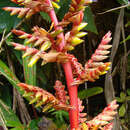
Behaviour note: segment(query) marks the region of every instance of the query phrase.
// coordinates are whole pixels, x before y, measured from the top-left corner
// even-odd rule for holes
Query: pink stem
[[[66,78],[68,90],[69,92],[70,102],[70,106],[71,104],[74,108],[75,109],[71,109],[69,112],[70,124],[71,130],[74,128],[76,128],[74,129],[78,128],[78,105],[77,90],[77,86],[71,86],[71,84],[73,81],[73,77],[72,70],[70,62],[68,62],[61,65],[63,66]],[[58,27],[57,24],[58,26],[58,22],[54,9],[53,9],[48,13],[52,21],[53,23],[54,21],[54,28],[57,29],[62,29],[62,27]],[[62,50],[65,45],[64,35],[62,32],[58,37],[62,38],[62,41],[59,46],[59,51],[63,51]],[[49,5],[50,6],[52,7],[51,1],[50,0],[46,0],[46,1]]]

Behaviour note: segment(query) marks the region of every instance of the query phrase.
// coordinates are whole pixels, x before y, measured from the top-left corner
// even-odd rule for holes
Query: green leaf
[[[53,119],[57,126],[60,128],[63,126],[63,123],[64,125],[67,119],[69,122],[69,116],[68,112],[61,110],[59,110],[52,113],[53,116],[54,114],[54,119]]]
[[[7,29],[5,30],[8,31],[9,31],[13,28],[18,24],[20,20],[15,16],[11,16],[10,17],[9,12],[7,12],[1,9],[6,6],[10,7],[8,6],[12,7],[10,6],[15,6],[17,5],[13,3],[9,0],[3,0],[5,1],[1,0],[0,1],[0,33],[4,31],[3,30]]]
[[[122,105],[119,109],[119,116],[122,117],[125,115],[126,111],[125,105],[123,103]]]
[[[21,51],[18,51],[13,48],[13,50],[12,50],[14,54],[18,60],[21,65],[22,65],[22,57],[21,59],[22,56]],[[14,40],[13,34],[11,34],[6,40],[7,45],[11,46],[10,45],[10,42],[13,42]]]
[[[11,96],[12,93],[10,91],[10,87],[8,85],[7,87],[5,83],[2,87],[0,84],[0,99],[4,102],[10,107],[12,106],[12,94]],[[8,97],[8,98],[7,99],[7,97]]]
[[[124,43],[129,40],[130,40],[130,35],[128,35],[128,37],[124,40],[120,42],[120,44]]]
[[[121,123],[124,124],[125,123],[125,119],[121,119]]]
[[[122,5],[126,5],[129,4],[129,0],[117,0],[118,3]],[[127,9],[130,9],[130,6],[128,6]]]
[[[19,81],[15,75],[7,66],[4,62],[0,60],[0,74],[1,74],[8,79],[8,81],[21,93],[19,94],[23,94],[23,91],[21,90],[20,89],[17,85],[19,82]]]
[[[90,7],[89,6],[87,7],[86,8],[84,12],[84,20],[82,20],[88,23],[88,24],[85,28],[86,30],[92,32],[96,34],[98,34],[96,26],[94,20],[93,14]]]
[[[121,92],[120,95],[121,100],[124,101],[125,101],[126,95],[124,92]]]
[[[22,56],[22,52],[17,50],[13,50],[15,49],[12,50],[17,59],[21,65],[23,65]]]
[[[127,72],[130,73],[130,55],[128,55],[128,59],[127,68]]]
[[[18,118],[8,106],[1,100],[0,101],[0,115],[3,119],[7,127],[20,127],[18,128],[22,127],[23,127],[23,126],[19,120]]]
[[[84,99],[95,95],[99,94],[103,92],[103,89],[100,87],[93,87],[95,88],[91,88],[83,90],[78,93],[78,97],[81,99]]]
[[[62,21],[63,16],[64,18],[65,13],[67,13],[69,9],[69,5],[71,1],[72,0],[61,0],[59,4],[60,6],[60,8],[58,12],[57,11],[57,15],[60,21],[61,19]]]
[[[125,25],[126,29],[129,25],[130,27],[130,21],[128,21]]]
[[[128,4],[129,1],[127,0],[116,0],[119,2],[117,3],[124,4]]]
[[[127,89],[127,93],[130,97],[130,89]]]
[[[39,130],[38,125],[38,124],[40,120],[39,118],[38,120],[36,119],[33,120],[32,119],[28,126],[29,129],[32,130]]]
[[[116,98],[117,102],[123,103],[123,100],[121,98],[117,97]]]
[[[47,13],[43,12],[40,12],[40,14],[44,20],[45,20],[50,23],[51,21],[51,20]]]
[[[130,96],[127,96],[126,99],[128,101],[130,101]]]
[[[35,87],[36,83],[36,64],[31,67],[28,67],[28,65],[30,61],[30,56],[26,56],[28,57],[23,58],[23,62],[24,74],[25,81],[27,84],[34,85]],[[24,46],[26,44],[26,40],[25,39]],[[30,45],[29,45],[30,47],[32,46]],[[24,55],[24,52],[23,53]]]
[[[28,59],[31,57],[27,57],[23,59],[24,75],[25,79],[25,81],[26,83],[32,85],[36,85],[36,65],[33,65],[33,67],[28,67],[28,64],[30,60]]]

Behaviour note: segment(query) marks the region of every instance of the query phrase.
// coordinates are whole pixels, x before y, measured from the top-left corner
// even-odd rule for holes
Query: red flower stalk
[[[70,105],[74,107],[76,109],[70,109],[69,113],[70,121],[70,125],[71,129],[76,128],[74,129],[78,128],[78,100],[77,96],[78,98],[77,91],[77,86],[73,86],[73,88],[71,85],[73,81],[73,76],[72,71],[71,64],[72,63],[68,62],[64,64],[63,65],[63,66],[66,78],[68,90],[69,91]],[[51,19],[54,23],[55,30],[56,29],[61,29],[61,27],[58,27],[58,21],[56,16],[54,10],[51,10],[49,13],[49,15]],[[62,32],[59,36],[62,40],[59,46],[59,50],[62,50],[64,47],[66,43],[65,42],[63,33]],[[50,1],[51,0],[46,0],[50,6],[51,8],[52,6],[52,5]]]

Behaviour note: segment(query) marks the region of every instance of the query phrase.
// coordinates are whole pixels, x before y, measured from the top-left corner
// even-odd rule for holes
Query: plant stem
[[[69,115],[70,123],[71,130],[74,128],[77,129],[78,127],[78,103],[77,90],[77,86],[71,86],[71,84],[73,81],[73,77],[72,70],[70,62],[67,62],[61,65],[63,66],[66,78],[68,90],[69,92],[70,101],[70,105],[71,105],[75,108],[73,109],[72,109],[69,111]],[[48,13],[52,21],[53,23],[54,21],[54,28],[57,29],[62,29],[62,27],[58,27],[57,24],[58,26],[58,22],[54,9],[53,9]],[[59,51],[63,51],[62,50],[65,45],[64,34],[62,33],[59,35],[57,36],[62,39],[62,40],[59,46]],[[49,5],[50,6],[52,7],[51,1],[50,0],[46,0],[46,1]]]
[[[71,65],[70,62],[68,62],[64,64],[61,65],[63,66],[66,78],[68,90],[69,91],[70,105],[74,106],[74,109],[70,109],[69,114],[70,125],[71,129],[76,128],[78,128],[78,105],[77,90],[77,86],[71,86],[72,81],[73,83],[73,78]]]

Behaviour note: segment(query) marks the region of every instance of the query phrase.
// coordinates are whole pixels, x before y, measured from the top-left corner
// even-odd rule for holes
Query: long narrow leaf
[[[21,130],[22,130],[23,126],[16,115],[15,115],[11,109],[12,108],[9,108],[1,99],[0,102],[0,115],[4,122],[7,127],[14,127],[21,128]]]
[[[95,88],[91,88],[84,90],[80,91],[78,94],[78,95],[80,99],[84,99],[89,97],[94,96],[103,92],[103,89],[100,87],[93,87]]]
[[[94,19],[93,14],[89,5],[85,10],[84,15],[84,21],[88,23],[88,24],[85,28],[86,30],[92,32],[96,34],[98,34],[97,30]]]
[[[8,79],[9,83],[10,82],[22,95],[23,93],[17,85],[19,82],[19,81],[15,75],[8,67],[1,59],[0,61],[0,74],[1,74]]]
[[[30,60],[29,61],[30,57],[30,56],[23,58],[23,64],[24,72],[25,82],[28,84],[32,85],[36,85],[36,64],[31,67],[28,67],[29,62]],[[24,43],[25,45],[26,40]]]

